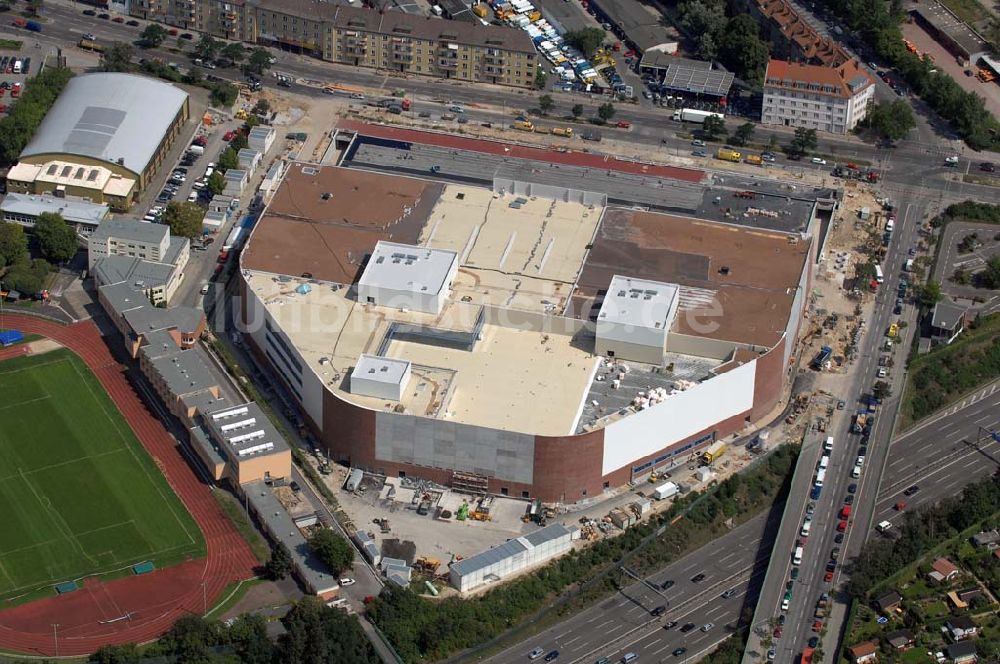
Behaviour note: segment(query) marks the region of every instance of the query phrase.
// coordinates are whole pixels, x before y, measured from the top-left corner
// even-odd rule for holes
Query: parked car
[[[704,573],[700,573],[691,578],[691,582],[694,583],[698,583],[702,581],[707,577]]]
[[[995,172],[995,167],[994,163],[990,162],[984,162],[979,165],[980,171],[992,173]]]
[[[92,9],[87,9],[82,12],[83,16],[84,15],[92,17],[96,16],[96,11]]]
[[[132,27],[137,27],[141,24],[139,22],[133,19],[126,22],[126,25]]]
[[[918,485],[912,485],[903,492],[905,496],[909,497],[915,495],[920,489]]]
[[[539,647],[535,647],[528,655],[529,660],[536,660],[544,654],[544,650]]]
[[[559,650],[553,650],[546,655],[544,659],[545,662],[551,662],[555,660],[559,657]]]

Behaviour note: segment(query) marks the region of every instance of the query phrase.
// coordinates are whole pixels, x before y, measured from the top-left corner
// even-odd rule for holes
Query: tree
[[[79,247],[75,230],[57,213],[43,213],[38,216],[34,229],[34,234],[38,241],[42,255],[47,259],[54,262],[62,262],[71,259],[77,252]]]
[[[800,127],[795,129],[794,136],[790,145],[792,153],[801,156],[815,149],[818,143],[815,129],[808,129]]]
[[[539,66],[536,71],[534,82],[535,87],[540,90],[545,89],[547,80],[547,75],[545,71]]]
[[[678,13],[680,26],[687,34],[695,36],[699,55],[702,59],[711,60],[716,58],[719,43],[725,39],[720,39],[726,24],[725,4],[716,0],[689,0],[678,5]]]
[[[246,56],[246,49],[240,42],[232,42],[223,47],[220,51],[220,56],[236,63],[243,61]]]
[[[568,32],[564,34],[564,41],[571,46],[576,48],[580,51],[588,58],[592,57],[604,42],[605,36],[605,32],[599,28],[589,27],[578,30]]]
[[[705,118],[701,128],[701,132],[707,139],[712,140],[716,139],[727,134],[724,118],[714,115]]]
[[[319,528],[309,539],[309,544],[318,556],[330,569],[335,576],[350,568],[354,558],[354,553],[352,547],[346,540],[327,528]]]
[[[909,103],[900,99],[885,103],[872,103],[869,107],[864,124],[880,136],[890,141],[896,141],[905,138],[916,125],[912,109]]]
[[[218,55],[224,44],[210,35],[204,34],[201,38],[195,45],[194,51],[197,56],[202,59],[207,61],[214,60]]]
[[[287,632],[279,637],[278,648],[281,662],[289,664],[303,664],[317,662],[339,662],[357,664],[376,664],[381,661],[362,631],[356,617],[339,610],[325,606],[318,597],[305,597],[294,606],[282,620]]]
[[[267,634],[267,621],[263,616],[255,614],[241,614],[229,626],[227,630],[228,641],[232,644],[238,656],[238,661],[242,664],[270,664],[274,660],[275,650]]]
[[[887,399],[891,394],[891,387],[887,381],[879,380],[873,384],[872,391],[873,396],[881,401]]]
[[[105,48],[100,57],[100,70],[106,72],[126,72],[132,70],[133,47],[129,44],[120,42],[116,42]]]
[[[238,168],[239,163],[237,151],[230,147],[221,153],[218,162],[218,169],[222,171],[223,173],[228,170]]]
[[[779,146],[779,139],[775,133],[771,133],[769,136],[768,145],[769,150],[772,151],[776,150]]]
[[[929,309],[943,298],[940,285],[937,281],[929,281],[919,289],[918,300],[922,306]]]
[[[585,111],[583,104],[574,104],[571,109],[571,113],[574,119],[579,119]]]
[[[171,201],[164,212],[161,222],[169,226],[171,234],[192,239],[201,236],[203,230],[202,223],[204,216],[205,210],[195,203]]]
[[[103,646],[91,655],[90,661],[96,664],[129,664],[140,660],[140,654],[137,645],[132,643],[117,646],[109,645]]]
[[[755,129],[755,125],[749,121],[738,126],[731,139],[734,144],[744,146],[748,144],[752,140]]]
[[[762,84],[765,69],[770,56],[768,44],[759,38],[759,27],[754,19],[745,13],[736,15],[728,21],[723,31],[725,38],[720,40],[718,56],[725,66],[736,74],[736,76],[754,85]]]
[[[951,279],[956,283],[960,285],[968,285],[971,281],[970,275],[966,269],[960,267],[955,269]]]
[[[169,34],[167,29],[159,24],[149,23],[140,35],[140,45],[146,48],[154,48],[160,46]]]
[[[551,95],[546,94],[539,97],[538,101],[540,110],[543,115],[547,115],[555,106],[555,102],[551,96]]]
[[[209,664],[211,660],[209,649],[220,642],[220,631],[218,623],[209,621],[197,615],[190,614],[179,618],[168,632],[161,638],[161,644],[167,652],[186,664]]]
[[[238,132],[235,137],[231,140],[229,144],[231,148],[237,151],[248,148],[248,139],[246,135],[242,132]]]
[[[206,185],[209,191],[214,195],[221,194],[225,188],[225,179],[221,171],[215,170],[208,179]]]
[[[260,75],[267,69],[271,67],[271,61],[272,57],[267,49],[263,48],[256,48],[251,53],[247,63],[244,67],[245,72]]]
[[[27,9],[32,15],[37,16],[40,14],[43,4],[43,0],[27,0]]]
[[[25,255],[9,269],[2,279],[3,284],[6,288],[24,293],[38,293],[44,288],[46,278],[51,268],[47,261],[40,259],[31,260]]]
[[[210,98],[212,105],[220,107],[231,107],[235,102],[238,96],[239,91],[234,85],[226,81],[217,81],[212,83]]]
[[[269,114],[271,110],[270,102],[266,99],[259,99],[251,111],[253,115],[265,116]]]
[[[598,107],[597,112],[598,117],[602,123],[609,122],[614,116],[616,112],[614,105],[610,102],[606,102]]]
[[[286,548],[283,545],[279,544],[272,548],[270,557],[266,564],[264,569],[266,578],[276,581],[285,578],[292,570],[292,560]]]
[[[27,254],[28,248],[28,243],[23,227],[17,224],[11,223],[0,222],[0,268],[14,264],[19,261],[24,259]]]
[[[1000,288],[1000,257],[994,256],[987,261],[984,271],[979,276],[980,283],[984,287],[992,290]]]

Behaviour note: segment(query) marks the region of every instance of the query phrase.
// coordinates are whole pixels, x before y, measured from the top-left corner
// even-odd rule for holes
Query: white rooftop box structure
[[[358,283],[358,302],[435,314],[440,313],[457,271],[458,257],[455,251],[427,248],[383,241],[379,240]]]
[[[658,365],[663,362],[668,332],[672,325],[678,304],[678,289],[676,285],[615,275],[612,279],[597,318],[595,354]]]
[[[359,358],[350,379],[350,393],[372,397],[400,401],[411,373],[411,362],[404,360],[362,354]]]

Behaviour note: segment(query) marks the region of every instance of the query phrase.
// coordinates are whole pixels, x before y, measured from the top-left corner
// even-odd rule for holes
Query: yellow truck
[[[524,131],[533,132],[534,130],[534,126],[532,122],[528,121],[516,121],[513,126],[516,129]]]
[[[745,159],[745,162],[750,164],[757,165],[763,165],[763,161],[761,155],[752,154],[748,154]]]
[[[727,447],[727,443],[719,441],[710,446],[702,455],[702,462],[706,465],[711,465],[717,460],[725,454]]]
[[[552,127],[550,132],[554,135],[568,137],[572,137],[573,133],[573,129],[568,127]]]
[[[720,149],[717,152],[716,157],[721,160],[739,163],[741,160],[742,156],[740,152],[734,150]]]

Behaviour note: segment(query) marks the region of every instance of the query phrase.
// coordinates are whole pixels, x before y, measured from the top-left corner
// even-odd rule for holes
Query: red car
[[[832,582],[834,574],[832,571],[825,572],[824,581],[828,583]]]
[[[234,139],[236,135],[236,131],[229,131],[224,134],[223,139],[226,143]]]
[[[845,520],[838,522],[837,528],[837,532],[844,532],[847,530],[848,522]]]
[[[636,57],[636,53],[634,50],[628,49],[630,50],[625,51],[623,55],[627,58],[632,58]]]
[[[119,23],[124,23],[124,18],[119,16],[115,16],[117,17],[112,18],[112,22]]]
[[[621,120],[617,122],[616,126],[619,128],[626,129],[630,129],[631,125],[630,121],[625,120]]]
[[[783,627],[779,626],[774,629],[773,636],[776,639],[780,639],[782,635],[782,628]]]
[[[169,29],[168,30],[168,34],[171,36],[177,36],[179,32],[176,28],[171,28]]]
[[[822,629],[823,625],[822,621],[817,620],[813,623],[812,630],[814,632],[820,632]]]
[[[21,83],[17,82],[12,85],[11,91],[11,97],[18,98],[20,94],[22,88]]]
[[[0,104],[0,113],[6,113],[8,109],[8,106],[5,104]]]
[[[193,141],[194,144],[202,147],[207,146],[208,142],[207,137],[203,136],[197,136]]]

